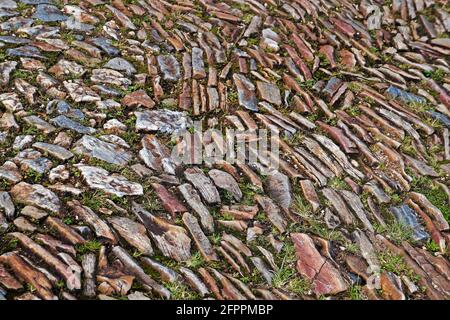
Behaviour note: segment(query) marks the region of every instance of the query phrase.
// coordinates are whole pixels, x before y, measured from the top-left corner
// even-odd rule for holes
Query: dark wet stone
[[[322,91],[328,99],[331,99],[332,97],[337,91],[341,85],[342,84],[342,80],[338,79],[340,78],[332,77],[327,83],[325,87]]]
[[[10,56],[23,57],[35,58],[40,59],[46,59],[46,57],[42,55],[39,49],[35,47],[31,46],[21,46],[23,47],[14,48],[10,48],[6,50],[6,54]]]
[[[81,134],[91,134],[97,131],[93,128],[87,127],[63,115],[61,115],[50,120],[51,123],[59,127],[73,130]]]
[[[23,27],[29,27],[33,24],[34,20],[32,19],[25,18],[21,17],[16,17],[12,18],[7,21],[0,24],[0,30],[9,31],[16,30]]]
[[[102,160],[106,162],[118,165],[126,165],[132,158],[132,154],[128,152],[122,148],[114,144],[100,140],[100,139],[87,135],[85,135],[79,140],[75,143],[73,151],[78,154],[82,154]]]
[[[431,111],[427,113],[430,114],[431,117],[439,121],[443,124],[448,128],[450,128],[450,118],[443,114],[439,112],[435,111]]]
[[[98,37],[99,38],[92,38],[89,42],[103,50],[105,53],[111,56],[117,56],[120,54],[120,50],[115,47],[110,40],[106,38],[102,38]]]
[[[68,17],[61,12],[56,6],[47,4],[39,4],[36,9],[36,11],[32,17],[33,18],[41,20],[45,22],[55,22],[66,21]]]
[[[426,103],[426,99],[398,88],[394,86],[390,86],[386,91],[386,94],[395,99],[401,101],[405,103],[417,103],[421,104]]]
[[[79,109],[75,109],[71,108],[69,104],[65,101],[58,101],[56,105],[56,109],[55,111],[59,114],[63,114],[68,116],[68,117],[80,120],[84,120],[85,116],[83,112]]]
[[[26,44],[30,42],[30,40],[28,39],[21,38],[13,36],[3,35],[5,36],[0,36],[0,41],[9,44]]]
[[[413,239],[416,241],[426,241],[429,237],[428,233],[424,230],[423,226],[419,222],[416,214],[408,205],[402,205],[397,207],[391,207],[390,210],[394,215],[399,222],[408,226],[413,230]]]
[[[255,87],[251,81],[243,75],[235,73],[233,76],[234,82],[237,89],[238,94],[239,104],[249,110],[254,111],[258,111],[257,103],[257,99],[255,93]]]
[[[46,4],[52,4],[56,2],[53,0],[21,0],[19,1],[25,4],[33,5]]]

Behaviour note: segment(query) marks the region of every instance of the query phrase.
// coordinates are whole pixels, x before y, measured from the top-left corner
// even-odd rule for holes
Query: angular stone
[[[183,213],[187,211],[187,210],[183,204],[171,193],[162,185],[157,183],[151,183],[152,187],[155,191],[158,197],[161,201],[163,206],[172,216],[175,220],[177,213]]]
[[[170,291],[163,286],[158,283],[154,280],[147,274],[144,271],[134,259],[130,256],[126,250],[119,246],[115,246],[112,250],[113,254],[121,261],[124,266],[124,269],[129,273],[136,277],[144,286],[144,288],[147,287],[149,291],[154,291],[159,294],[162,298],[169,299],[170,297]]]
[[[26,45],[16,48],[10,48],[6,50],[6,54],[9,56],[22,57],[26,57],[40,59],[46,59],[46,57],[40,53],[42,52],[37,48],[33,46],[30,46]]]
[[[91,89],[80,84],[75,82],[72,82],[64,81],[64,86],[73,100],[78,103],[81,102],[94,102],[99,101],[101,100],[100,96]]]
[[[113,217],[108,220],[112,226],[119,234],[123,238],[132,246],[144,255],[151,256],[153,255],[153,249],[150,240],[146,234],[146,230],[144,226],[127,218],[123,217]]]
[[[233,76],[234,83],[236,87],[238,94],[239,104],[247,109],[251,111],[258,111],[256,94],[255,93],[255,87],[251,81],[242,74],[235,73]]]
[[[0,191],[0,211],[3,211],[6,217],[10,220],[12,220],[14,216],[15,212],[15,207],[10,196],[8,192],[4,191]]]
[[[21,210],[20,214],[26,216],[35,220],[40,220],[48,216],[48,213],[45,211],[37,208],[33,206],[26,206]]]
[[[176,58],[174,56],[170,55],[159,55],[157,58],[158,63],[160,68],[163,73],[163,79],[169,81],[175,82],[179,80],[181,76],[180,65]]]
[[[218,259],[217,255],[214,250],[209,240],[206,236],[201,229],[197,219],[191,214],[186,211],[183,215],[182,219],[185,225],[191,234],[197,246],[205,261],[217,261]]]
[[[62,128],[69,129],[81,134],[92,134],[96,132],[95,128],[87,127],[63,115],[61,115],[51,119],[50,122],[55,125]]]
[[[302,276],[312,281],[313,289],[314,293],[318,296],[321,295],[336,294],[348,289],[348,285],[344,280],[340,272],[336,268],[333,263],[322,256],[316,248],[312,239],[308,235],[301,233],[294,233],[290,235],[296,249],[297,263],[297,270]]]
[[[0,101],[6,109],[12,113],[23,109],[23,106],[17,94],[15,93],[2,93],[4,94],[0,94]]]
[[[278,171],[275,172],[268,175],[267,180],[265,184],[265,189],[270,197],[272,199],[281,207],[287,211],[291,205],[292,199],[291,190],[291,186],[288,177],[284,174]]]
[[[206,72],[204,68],[203,54],[203,50],[197,47],[193,47],[192,50],[192,74],[194,79],[202,79],[206,77]]]
[[[239,187],[238,183],[236,181],[233,177],[233,176],[226,172],[220,170],[214,169],[213,169],[208,172],[209,177],[213,180],[213,181],[216,186],[229,192],[232,194],[236,201],[240,202],[242,198],[242,192]]]
[[[121,11],[110,5],[106,5],[106,8],[111,11],[120,22],[122,25],[124,27],[128,29],[135,30],[137,30],[137,28],[131,20]]]
[[[139,195],[143,195],[143,188],[139,183],[131,182],[121,175],[109,173],[107,170],[101,168],[82,165],[80,164],[76,166],[81,172],[82,176],[85,180],[87,184],[90,188],[97,189],[101,190],[108,194],[112,194],[119,197],[128,196]]]
[[[179,270],[186,280],[186,281],[193,289],[199,293],[201,297],[205,297],[204,296],[209,294],[210,293],[207,287],[195,273],[189,269],[184,267],[180,267]]]
[[[147,134],[143,137],[141,141],[143,148],[139,152],[139,157],[142,159],[146,166],[158,172],[165,172],[174,176],[175,172],[175,165],[170,157],[170,150],[164,145],[162,145],[156,137],[157,136]]]
[[[122,104],[129,107],[138,107],[143,106],[150,109],[154,107],[155,106],[155,102],[150,98],[144,90],[138,90],[125,96],[122,101]]]
[[[28,250],[35,256],[41,260],[44,264],[50,267],[54,270],[64,279],[67,286],[69,290],[75,290],[81,288],[81,280],[78,273],[67,264],[52,254],[43,247],[34,241],[24,234],[16,232],[8,234],[11,238],[17,239],[21,246]]]
[[[287,221],[286,220],[283,216],[278,207],[270,198],[264,196],[258,195],[256,195],[254,199],[258,202],[262,209],[266,214],[273,225],[282,233],[284,233],[286,229],[287,225]]]
[[[399,222],[408,226],[412,229],[413,233],[413,239],[416,241],[426,241],[431,236],[426,232],[424,228],[419,222],[418,218],[416,214],[410,207],[406,205],[395,207],[391,207],[390,210],[394,215]]]
[[[0,179],[4,179],[9,182],[15,184],[21,181],[23,178],[19,171],[17,167],[14,163],[10,161],[6,161],[0,168]]]
[[[81,139],[76,142],[72,151],[77,154],[81,154],[96,158],[109,163],[121,166],[125,166],[133,157],[131,153],[120,147],[114,144],[106,142],[94,137],[88,135],[84,135]]]
[[[58,215],[61,207],[59,198],[51,191],[41,185],[37,184],[32,185],[25,182],[20,182],[11,189],[10,193],[15,202],[27,205],[35,206],[49,211]]]
[[[125,77],[119,72],[115,70],[107,69],[93,69],[92,72],[90,79],[92,82],[97,83],[113,85],[125,89],[132,84],[131,80]]]
[[[106,68],[112,69],[118,71],[122,71],[129,75],[136,73],[136,69],[135,68],[131,63],[124,59],[119,57],[117,57],[108,61],[104,66]]]
[[[189,168],[184,171],[184,175],[186,179],[197,189],[202,196],[205,201],[209,204],[215,204],[220,203],[221,199],[218,191],[211,180],[211,179],[206,176],[200,168],[192,167],[194,168]]]
[[[42,299],[49,300],[57,300],[57,297],[52,293],[53,286],[45,274],[44,274],[32,266],[27,262],[16,252],[10,252],[0,256],[0,262],[8,266],[14,273],[19,279],[31,285],[35,288],[37,293]]]
[[[36,8],[36,10],[32,18],[41,20],[45,22],[58,22],[67,20],[67,16],[62,13],[56,6],[48,4],[38,4]]]
[[[151,132],[157,131],[163,133],[169,133],[178,132],[188,128],[192,125],[191,119],[183,112],[178,112],[165,109],[161,109],[157,110],[153,110],[140,112],[135,112],[136,118],[136,131]]]
[[[163,255],[176,260],[177,261],[186,261],[190,259],[191,255],[190,251],[191,247],[191,240],[187,234],[187,232],[184,228],[171,224],[165,220],[149,213],[136,203],[133,203],[132,210],[139,219],[145,226],[151,237]]]
[[[98,237],[105,239],[112,244],[116,244],[117,240],[114,234],[111,229],[106,222],[101,219],[93,210],[88,207],[84,206],[77,200],[73,200],[66,203],[70,209],[77,218],[83,221],[92,228],[97,236]]]
[[[10,73],[16,68],[17,64],[17,62],[13,61],[8,61],[0,63],[0,85],[5,86],[7,86],[10,80]]]
[[[45,133],[50,133],[56,130],[56,127],[55,127],[49,123],[37,116],[31,115],[33,116],[24,117],[23,120],[27,123],[34,126],[38,129],[43,131]]]
[[[281,97],[280,90],[276,84],[261,81],[257,81],[257,87],[260,98],[270,103],[280,106],[282,102]]]
[[[17,217],[13,222],[13,223],[18,230],[22,232],[33,232],[37,230],[36,226],[35,226],[26,219],[27,218],[21,217]]]
[[[68,75],[73,76],[78,78],[82,76],[86,71],[82,66],[73,61],[71,61],[64,59],[60,59],[57,63],[48,70],[49,73],[53,74],[57,77],[68,76]]]
[[[200,197],[195,189],[190,184],[186,183],[186,184],[181,185],[177,188],[183,196],[187,203],[195,212],[199,216],[201,225],[202,225],[206,233],[210,234],[214,232],[214,222],[213,218],[208,209],[202,202]]]
[[[33,144],[33,148],[35,148],[43,152],[45,152],[56,158],[60,160],[65,161],[73,157],[73,153],[64,148],[57,145],[50,144],[46,143],[38,142]]]

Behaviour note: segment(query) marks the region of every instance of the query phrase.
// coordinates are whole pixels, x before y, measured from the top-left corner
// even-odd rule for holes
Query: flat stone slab
[[[119,197],[128,196],[134,196],[143,195],[143,188],[140,184],[132,182],[120,175],[116,174],[112,174],[106,170],[102,168],[90,166],[81,165],[77,165],[77,167],[81,172],[82,177],[90,188],[97,189],[101,190],[108,194],[112,194]]]
[[[74,148],[72,150],[74,153],[81,154],[96,158],[112,164],[121,165],[125,165],[132,159],[133,155],[121,147],[117,145],[107,142],[103,141],[99,139],[88,135],[84,135],[83,137],[74,144]]]
[[[183,112],[172,111],[167,109],[158,109],[160,110],[140,111],[135,111],[136,119],[136,130],[139,132],[153,132],[157,131],[163,133],[172,133],[180,131],[189,128],[192,124],[191,119]]]
[[[53,213],[59,213],[61,205],[58,197],[53,192],[41,185],[37,184],[29,184],[25,182],[20,182],[11,189],[10,193],[14,201],[22,204],[35,206],[49,211]]]

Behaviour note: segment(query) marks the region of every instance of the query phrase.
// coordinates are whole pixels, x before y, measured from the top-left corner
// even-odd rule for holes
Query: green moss
[[[295,249],[294,245],[290,242],[286,242],[280,254],[276,258],[278,263],[280,267],[274,274],[272,281],[272,285],[276,288],[283,288],[288,290],[293,293],[300,295],[304,295],[308,293],[311,289],[311,283],[307,280],[298,276],[295,265],[297,260],[296,258]]]
[[[200,299],[199,295],[195,292],[191,290],[184,284],[180,282],[177,281],[169,283],[164,283],[167,288],[171,293],[171,299],[176,300],[196,300]]]
[[[397,221],[393,221],[386,224],[386,227],[379,224],[374,224],[374,228],[377,233],[386,235],[390,239],[397,244],[401,244],[403,241],[414,242],[413,237],[413,230],[409,226]]]
[[[97,253],[100,249],[102,246],[102,245],[99,241],[93,240],[80,244],[75,246],[77,253],[82,255],[88,253]]]
[[[416,283],[421,278],[416,275],[412,269],[406,264],[402,256],[395,254],[388,250],[381,252],[378,256],[381,265],[381,269],[386,271],[391,272],[399,276],[404,275],[408,277],[411,280]]]
[[[433,240],[429,239],[425,245],[427,249],[428,250],[432,252],[439,252],[440,250],[440,249],[439,245],[434,242]]]
[[[413,176],[413,179],[411,183],[412,191],[414,191],[422,194],[435,206],[441,211],[445,219],[450,223],[450,207],[448,204],[448,196],[444,190],[438,186],[433,184],[432,178],[426,177],[419,177]]]
[[[416,157],[418,156],[417,149],[416,149],[413,143],[413,140],[411,136],[406,136],[403,140],[401,145],[400,148],[401,151],[411,156]]]
[[[105,204],[105,200],[108,196],[106,194],[98,190],[94,192],[86,192],[82,194],[82,197],[80,202],[85,206],[95,211],[98,211],[101,207],[101,206]]]
[[[259,43],[259,39],[257,38],[248,38],[247,40],[248,46],[257,46]]]
[[[350,188],[346,182],[341,178],[339,177],[332,177],[328,182],[328,186],[334,189],[339,190],[349,190]]]
[[[306,218],[310,217],[310,216],[312,212],[312,208],[310,204],[300,195],[297,194],[295,197],[294,204],[294,211],[299,215],[302,217]]]
[[[191,256],[191,257],[187,262],[187,266],[192,269],[197,269],[204,265],[205,261],[204,261],[203,257],[199,251],[196,252],[196,253]]]
[[[431,71],[424,71],[423,73],[426,77],[431,78],[437,82],[442,82],[445,76],[445,72],[441,69],[437,68],[435,70]]]
[[[347,290],[348,298],[351,300],[364,300],[366,299],[362,292],[362,287],[359,285],[353,285]]]
[[[25,172],[24,177],[27,181],[30,181],[34,183],[35,184],[40,183],[43,177],[43,174],[41,173],[36,172],[35,170],[29,169],[29,170]]]

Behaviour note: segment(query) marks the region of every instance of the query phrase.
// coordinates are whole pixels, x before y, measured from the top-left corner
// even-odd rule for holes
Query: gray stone
[[[77,165],[77,167],[81,172],[82,176],[90,188],[97,189],[101,190],[108,194],[112,194],[119,197],[128,196],[139,195],[143,195],[143,187],[137,183],[131,182],[121,175],[109,173],[107,170],[101,168],[89,166],[81,165]]]
[[[124,59],[119,57],[109,60],[104,66],[104,67],[118,71],[122,71],[129,75],[136,73],[136,69],[135,68],[131,63]]]
[[[41,185],[37,184],[32,185],[25,182],[20,182],[11,189],[10,193],[15,202],[27,205],[30,205],[38,207],[56,214],[59,213],[61,205],[58,197],[53,192]]]
[[[395,207],[391,207],[390,210],[398,221],[399,222],[408,226],[412,229],[413,233],[413,239],[416,241],[425,241],[429,238],[429,234],[425,231],[424,227],[420,224],[418,218],[416,214],[409,206],[405,205]]]
[[[60,160],[65,161],[73,157],[73,153],[64,148],[57,145],[50,144],[46,143],[38,142],[33,144],[33,147],[43,152],[47,152],[49,154]]]
[[[174,56],[170,55],[161,55],[157,57],[157,60],[160,68],[163,73],[163,79],[168,81],[172,81],[175,82],[179,80],[181,76],[180,65],[176,58]]]
[[[0,63],[0,85],[5,86],[9,83],[10,77],[10,73],[16,68],[17,64],[17,62],[13,61],[5,61],[7,62]]]
[[[131,153],[116,145],[108,142],[103,141],[99,139],[88,135],[84,135],[83,137],[74,144],[73,152],[79,154],[87,155],[104,161],[110,163],[123,166],[127,164],[133,157]]]
[[[257,102],[258,102],[255,93],[255,87],[251,81],[242,74],[235,73],[233,76],[234,82],[237,89],[238,94],[239,104],[249,110],[254,111],[258,111]]]
[[[51,119],[50,122],[55,125],[62,128],[69,129],[81,134],[91,134],[96,132],[95,128],[87,127],[63,115],[61,115]]]
[[[56,6],[47,4],[41,4],[37,5],[36,10],[32,17],[32,18],[41,20],[45,22],[58,22],[67,20],[67,16],[62,13]]]
[[[15,207],[10,196],[8,192],[4,191],[0,191],[0,211],[3,211],[7,218],[11,220],[14,216],[15,212]]]
[[[172,111],[167,109],[158,109],[160,110],[139,111],[135,112],[136,118],[136,131],[151,132],[157,131],[163,133],[171,133],[180,131],[186,129],[192,125],[191,119],[183,112]]]
[[[277,85],[272,83],[262,82],[264,81],[258,81],[257,83],[257,87],[259,95],[262,99],[270,103],[280,106],[282,102],[281,97],[280,91]]]

